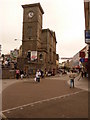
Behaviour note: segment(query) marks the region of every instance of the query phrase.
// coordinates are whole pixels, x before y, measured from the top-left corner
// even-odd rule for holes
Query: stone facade
[[[89,24],[90,20],[90,2],[84,2],[84,6],[85,18],[85,26],[86,30],[89,30],[90,28],[90,22]]]
[[[12,70],[8,68],[3,68],[2,71],[2,79],[15,79],[15,70],[13,68]]]
[[[19,68],[26,69],[30,71],[31,73],[35,73],[33,72],[37,70],[35,69],[42,69],[44,71],[53,71],[55,75],[56,71],[56,67],[57,69],[56,62],[56,39],[55,32],[54,32],[49,29],[42,29],[42,16],[44,13],[42,8],[40,4],[41,3],[35,3],[37,4],[22,5],[23,9],[23,28],[22,45],[22,56],[18,58],[18,64]],[[29,51],[29,57],[31,58],[32,51],[35,51],[37,60],[36,58],[33,62],[30,58],[29,61],[27,56]]]
[[[36,4],[24,5],[22,5],[22,6],[24,10],[23,19],[23,31],[22,46],[22,52],[23,56],[26,56],[26,53],[29,51],[27,50],[36,51],[41,48],[41,40],[42,24],[42,14],[44,13],[42,8],[41,7],[39,3]],[[33,15],[34,16],[30,17],[29,14],[32,14],[33,11]]]

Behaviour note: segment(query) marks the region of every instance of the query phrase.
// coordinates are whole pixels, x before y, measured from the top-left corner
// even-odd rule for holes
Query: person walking
[[[44,74],[43,70],[40,70],[41,74],[41,78],[45,77],[44,76]]]
[[[82,70],[81,73],[82,79],[84,75],[84,70]]]
[[[20,74],[21,80],[23,79],[24,75],[24,71],[22,70],[20,70]]]
[[[72,88],[73,87],[74,89],[74,80],[76,76],[76,75],[73,71],[72,69],[69,76],[70,78],[70,88]]]
[[[40,73],[39,68],[36,73],[36,81],[39,82],[40,82],[41,71]]]
[[[20,72],[19,69],[16,69],[16,79],[19,79]]]

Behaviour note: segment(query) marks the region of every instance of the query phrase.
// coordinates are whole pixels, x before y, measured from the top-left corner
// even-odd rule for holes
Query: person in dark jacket
[[[24,71],[22,70],[20,70],[20,76],[22,80],[24,76]]]

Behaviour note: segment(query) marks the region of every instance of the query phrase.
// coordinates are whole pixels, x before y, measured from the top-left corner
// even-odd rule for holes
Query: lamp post
[[[14,49],[20,49],[18,48],[22,45],[21,41],[23,40],[19,39],[14,39],[14,41],[18,43],[17,44],[16,48]],[[15,43],[15,44],[16,44],[16,43]]]
[[[23,41],[20,39],[14,39],[14,41]]]
[[[18,49],[19,51],[20,57],[22,54],[22,43],[18,43],[20,44]],[[19,39],[15,38],[14,41],[17,42],[15,41],[19,42],[17,41],[22,42],[22,39]],[[16,49],[17,49],[17,48],[16,47]]]

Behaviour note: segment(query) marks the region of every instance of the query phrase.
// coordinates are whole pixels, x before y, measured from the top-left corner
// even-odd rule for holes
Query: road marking
[[[32,103],[31,107],[35,106],[33,105]]]
[[[11,111],[7,111],[8,115],[10,112]]]
[[[24,108],[21,107],[20,109],[22,110]]]
[[[18,109],[23,108],[28,106],[32,106],[36,104],[49,101],[57,99],[65,98],[70,96],[73,95],[83,92],[85,92],[85,90],[80,90],[80,91],[73,93],[71,93],[64,95],[51,98],[38,101],[31,103],[19,106],[12,108],[1,111],[4,113],[4,112],[8,112]]]
[[[4,114],[0,112],[0,120],[3,119],[7,120],[7,118]]]

